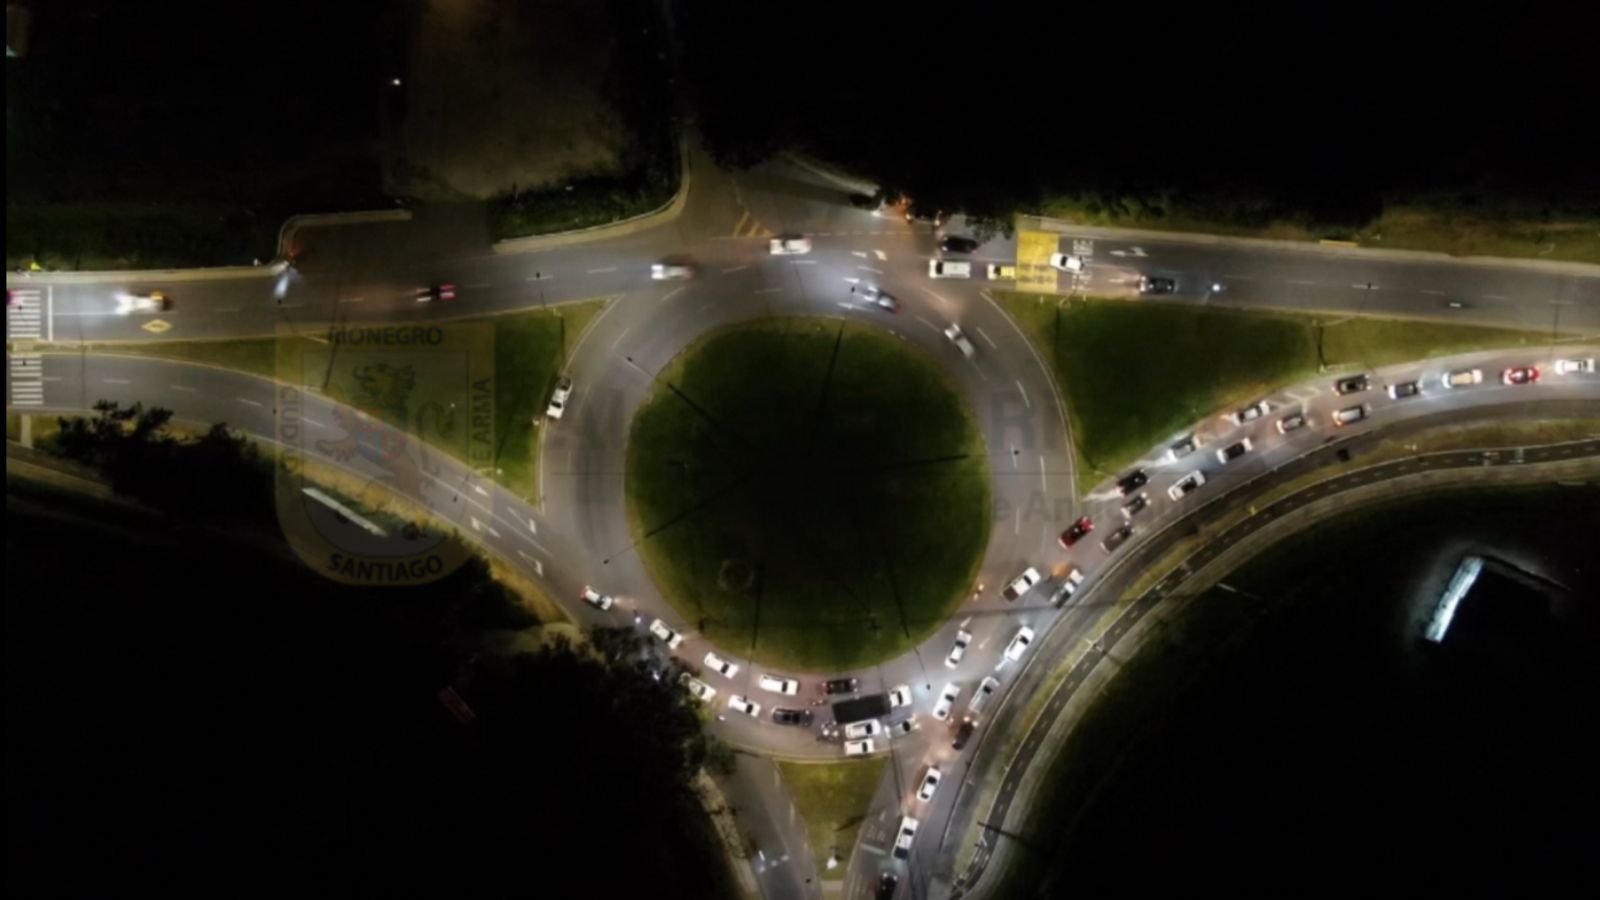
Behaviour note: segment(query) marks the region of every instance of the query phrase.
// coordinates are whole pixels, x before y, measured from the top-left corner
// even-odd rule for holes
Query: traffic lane
[[[820,897],[820,886],[816,880],[816,862],[809,848],[805,826],[782,783],[778,767],[771,761],[742,753],[736,755],[735,774],[722,779],[722,788],[729,804],[736,809],[735,816],[745,836],[753,846],[751,864],[765,900],[796,900]]]
[[[1090,270],[1115,274],[1130,285],[1139,273],[1175,277],[1179,298],[1206,299],[1222,305],[1267,304],[1314,309],[1358,307],[1367,310],[1459,321],[1467,318],[1499,324],[1549,326],[1551,302],[1570,307],[1574,327],[1594,327],[1600,319],[1600,273],[1593,277],[1488,266],[1406,262],[1290,251],[1263,251],[1224,246],[1162,245],[1153,242],[1142,245],[1147,257],[1108,260],[1096,254]],[[1213,282],[1220,282],[1224,288],[1219,294],[1208,291]]]
[[[44,357],[44,374],[51,391],[41,411],[83,412],[100,400],[170,409],[179,420],[206,426],[220,422],[276,446],[278,442],[279,408],[288,388],[244,373],[149,358],[54,354]],[[529,523],[538,521],[533,510],[453,457],[434,452],[428,455],[426,471],[413,500],[449,522],[474,533],[475,539],[514,567],[530,575],[559,558],[566,544],[562,537],[546,533],[535,537]],[[344,436],[338,418],[355,412],[314,391],[296,390],[293,399],[298,406],[297,419],[303,441],[334,440]],[[359,456],[345,460],[323,454],[319,460],[368,482],[385,474],[362,465]],[[553,573],[547,581],[571,609],[579,589]]]

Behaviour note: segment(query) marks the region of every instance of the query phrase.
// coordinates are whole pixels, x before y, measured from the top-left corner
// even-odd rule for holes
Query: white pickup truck
[[[1015,601],[1028,592],[1042,580],[1042,575],[1036,568],[1030,567],[1005,587],[1002,592],[1002,596],[1008,601]]]

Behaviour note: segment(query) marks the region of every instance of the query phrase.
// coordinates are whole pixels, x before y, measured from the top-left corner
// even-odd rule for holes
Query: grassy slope
[[[1287,808],[1305,789],[1293,772],[1318,771],[1316,782],[1334,784],[1396,812],[1425,808],[1413,768],[1384,761],[1397,737],[1382,720],[1386,714],[1415,719],[1416,701],[1394,700],[1417,687],[1412,648],[1417,609],[1401,599],[1429,549],[1459,533],[1492,543],[1504,541],[1509,520],[1535,536],[1552,515],[1594,515],[1592,494],[1541,486],[1450,491],[1430,498],[1358,510],[1298,534],[1228,577],[1241,594],[1214,589],[1197,597],[1127,660],[1049,767],[1035,795],[1053,800],[1034,807],[1023,830],[1040,843],[1041,856],[1019,856],[996,896],[1060,897],[1086,862],[1135,834],[1185,832],[1209,818],[1212,834],[1199,839],[1212,853],[1224,841],[1244,840],[1228,797],[1239,797],[1247,809],[1276,803],[1282,816],[1262,816],[1244,829],[1284,827],[1303,848],[1319,844],[1310,830],[1342,828],[1336,813],[1318,826],[1315,812]],[[1387,768],[1410,786],[1384,799],[1368,779]],[[1466,780],[1434,779],[1444,792],[1466,789]],[[1581,555],[1581,537],[1568,541],[1563,553]],[[1266,861],[1277,859],[1253,842],[1245,842]],[[1369,561],[1358,569],[1342,564],[1353,557]],[[1186,816],[1168,832],[1160,823]],[[1374,858],[1365,854],[1354,861],[1370,867]],[[1447,758],[1461,749],[1435,749]],[[1219,755],[1238,760],[1219,767]]]
[[[836,852],[846,860],[855,843],[858,831],[884,769],[887,757],[828,763],[779,762],[778,766],[800,816],[806,823],[808,837],[819,866],[823,865],[830,854]]]
[[[897,655],[947,616],[973,579],[988,534],[988,486],[984,454],[975,424],[937,366],[902,344],[865,327],[847,326],[825,401],[820,403],[839,321],[788,318],[717,332],[686,351],[661,376],[693,400],[693,407],[662,387],[634,419],[628,454],[629,513],[642,537],[641,551],[680,615],[719,643],[774,665],[842,669]],[[728,589],[718,580],[727,559],[756,564],[760,581],[750,589]]]
[[[597,300],[562,305],[548,310],[532,310],[462,321],[492,323],[495,328],[496,411],[497,481],[524,496],[533,496],[536,480],[539,445],[535,417],[541,421],[555,375],[560,371],[573,346],[605,304]],[[82,351],[136,355],[200,363],[272,378],[279,370],[280,355],[320,349],[322,344],[304,337],[269,338],[263,337],[219,340],[130,342],[81,345]]]
[[[1052,361],[1068,407],[1079,465],[1079,490],[1086,491],[1174,433],[1213,412],[1318,373],[1317,319],[1303,315],[1247,312],[1120,301],[1059,301],[1032,295],[1000,293],[995,298]],[[1533,332],[1398,320],[1352,319],[1323,329],[1323,357],[1329,366],[1371,367],[1424,357],[1527,344],[1540,339]]]

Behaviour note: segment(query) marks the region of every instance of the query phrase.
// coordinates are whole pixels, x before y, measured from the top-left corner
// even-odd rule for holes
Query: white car
[[[693,274],[693,268],[685,265],[656,263],[652,265],[651,275],[654,280],[678,280],[691,278]]]
[[[950,278],[966,279],[971,277],[971,263],[966,261],[931,259],[928,266],[929,277],[937,279]]]
[[[762,709],[761,705],[750,700],[740,695],[733,695],[729,698],[728,707],[733,710],[743,713],[752,717],[759,717]]]
[[[959,630],[952,648],[945,661],[946,667],[955,668],[961,660],[973,639],[973,635],[969,631]]]
[[[797,695],[800,683],[796,680],[767,674],[762,674],[758,679],[758,686],[763,690],[787,696]]]
[[[148,314],[170,309],[172,305],[170,298],[163,292],[156,291],[142,294],[122,293],[117,296],[117,313],[124,315],[135,313]]]
[[[729,679],[733,678],[740,669],[738,665],[721,657],[714,652],[708,652],[704,658],[704,663],[707,669]]]
[[[1332,420],[1335,425],[1341,427],[1363,420],[1368,416],[1371,407],[1365,403],[1354,406],[1345,408],[1332,412]]]
[[[1593,374],[1595,370],[1595,358],[1571,358],[1557,360],[1554,365],[1554,369],[1557,374]]]
[[[891,709],[901,707],[910,706],[913,701],[913,696],[911,687],[908,683],[894,687],[888,692],[888,696]]]
[[[994,280],[1014,280],[1016,277],[1016,269],[1015,265],[990,264],[986,268],[986,274],[989,279]]]
[[[967,710],[969,719],[974,719],[980,714],[996,691],[1000,683],[998,679],[992,676],[988,676],[980,684],[969,702]]]
[[[902,818],[897,835],[893,852],[895,858],[903,860],[908,858],[914,839],[915,834],[920,824],[917,819],[907,815]]]
[[[1484,378],[1481,369],[1451,371],[1440,378],[1441,385],[1447,389],[1480,384]]]
[[[809,253],[812,249],[812,243],[809,237],[797,235],[781,235],[770,240],[769,247],[771,255],[799,255]]]
[[[1216,451],[1216,456],[1220,463],[1225,464],[1237,459],[1250,452],[1254,448],[1251,439],[1247,437],[1233,444],[1227,446]]]
[[[1058,270],[1076,273],[1081,272],[1085,269],[1086,263],[1084,257],[1065,253],[1055,253],[1050,256],[1050,265]]]
[[[1262,400],[1227,414],[1225,418],[1236,426],[1244,424],[1266,415],[1270,408],[1266,401]]]
[[[975,347],[958,325],[952,324],[944,330],[944,334],[958,349],[969,360],[975,356]]]
[[[1079,568],[1073,567],[1068,572],[1066,576],[1053,593],[1050,601],[1052,605],[1059,608],[1074,595],[1083,582],[1085,577]]]
[[[692,696],[701,701],[709,703],[716,694],[717,690],[686,672],[680,676],[680,681]]]
[[[1173,485],[1168,490],[1169,497],[1175,501],[1179,501],[1205,483],[1205,475],[1199,471],[1194,471]]]
[[[846,725],[843,730],[846,739],[856,740],[875,737],[884,733],[880,722],[874,718]]]
[[[611,610],[615,602],[613,597],[601,593],[590,586],[585,586],[581,595],[582,600],[603,611]]]
[[[1006,661],[1016,662],[1020,660],[1025,653],[1035,634],[1031,628],[1023,626],[1016,633],[1005,650],[1002,664]]]
[[[1029,567],[1003,589],[1002,596],[1008,601],[1015,601],[1024,595],[1042,580],[1042,574],[1035,568]]]
[[[919,800],[926,802],[933,798],[943,774],[937,766],[929,766],[917,794]]]
[[[1198,450],[1204,443],[1195,434],[1190,434],[1170,444],[1165,454],[1166,460],[1170,462],[1180,459]]]
[[[869,739],[849,741],[844,742],[845,755],[849,756],[858,756],[867,755],[873,753],[875,749],[875,743]]]
[[[649,629],[652,634],[667,644],[669,649],[674,650],[683,642],[683,636],[666,625],[663,620],[657,618],[650,624]]]
[[[565,375],[557,378],[547,409],[547,416],[551,419],[559,420],[563,415],[573,389],[573,381]]]
[[[949,719],[955,702],[961,692],[961,688],[953,683],[947,683],[942,690],[940,697],[933,710],[934,718],[944,721]]]
[[[1303,412],[1296,412],[1292,414],[1281,418],[1275,423],[1277,431],[1281,434],[1286,434],[1290,431],[1297,430],[1308,425],[1308,420]]]

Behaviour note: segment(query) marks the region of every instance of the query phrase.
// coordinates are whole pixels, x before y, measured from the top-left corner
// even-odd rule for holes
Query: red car
[[[1535,383],[1539,380],[1540,372],[1535,366],[1506,368],[1501,377],[1503,383],[1507,385],[1518,385]]]
[[[1058,541],[1061,547],[1065,549],[1070,547],[1093,530],[1093,524],[1090,518],[1086,516],[1080,518],[1061,534]]]
[[[447,302],[456,300],[456,288],[454,284],[448,283],[438,283],[418,291],[417,298],[418,302],[431,302],[436,301]]]

